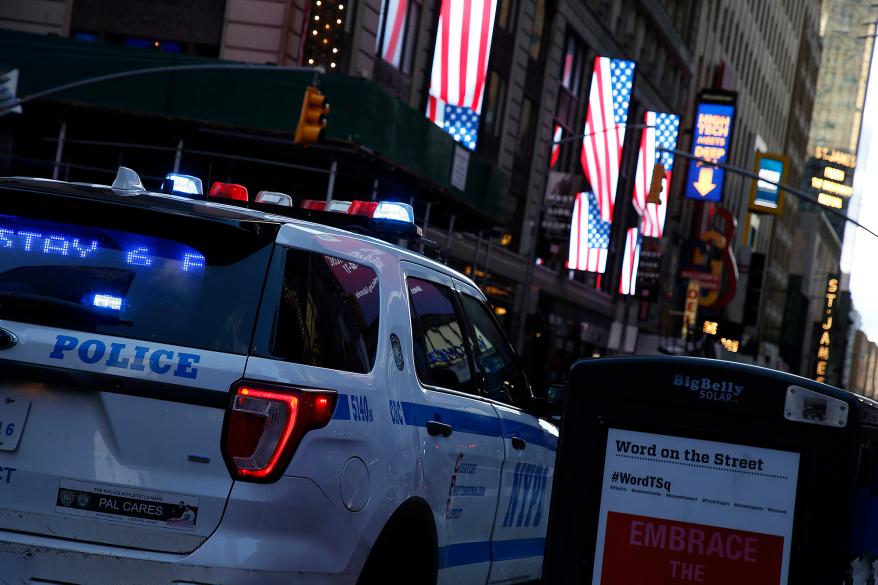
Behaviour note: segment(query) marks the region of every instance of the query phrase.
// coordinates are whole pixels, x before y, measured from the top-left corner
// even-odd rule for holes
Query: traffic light
[[[666,176],[664,165],[660,163],[654,165],[653,175],[652,175],[650,187],[646,201],[648,203],[653,203],[660,204],[661,202],[660,195],[662,191],[663,182]]]
[[[308,86],[305,92],[299,120],[296,128],[294,142],[300,144],[316,143],[323,139],[324,131],[327,126],[327,117],[331,108],[326,102],[326,98],[315,86]]]

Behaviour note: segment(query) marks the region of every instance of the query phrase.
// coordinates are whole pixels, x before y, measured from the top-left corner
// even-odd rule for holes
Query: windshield
[[[91,332],[228,352],[245,353],[255,317],[258,297],[270,253],[269,245],[231,258],[170,239],[139,232],[65,223],[12,215],[0,215],[0,318]]]

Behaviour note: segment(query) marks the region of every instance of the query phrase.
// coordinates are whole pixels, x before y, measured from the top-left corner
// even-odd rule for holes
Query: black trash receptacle
[[[626,357],[581,361],[573,366],[569,380],[556,465],[543,575],[546,584],[638,585],[703,583],[713,585],[835,584],[863,582],[878,549],[878,407],[870,400],[814,381],[759,367],[715,360],[675,357]]]

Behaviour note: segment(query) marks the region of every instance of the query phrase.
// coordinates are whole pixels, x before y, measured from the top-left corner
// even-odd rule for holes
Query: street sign
[[[579,360],[570,371],[560,432],[543,570],[543,581],[555,585],[707,584],[712,585],[792,585],[816,583],[867,583],[866,579],[845,579],[871,564],[878,546],[878,478],[874,468],[878,457],[878,406],[855,395],[817,382],[756,366],[709,359],[643,356]],[[719,326],[727,352],[741,342]]]
[[[696,157],[718,163],[725,163],[729,154],[735,111],[735,93],[702,93],[696,109],[695,126],[693,130],[692,153]],[[723,192],[724,170],[718,167],[713,167],[699,160],[691,160],[688,169],[685,196],[691,199],[716,202],[721,201]]]
[[[751,212],[779,215],[783,212],[783,193],[775,183],[785,183],[789,165],[788,158],[779,154],[757,153],[754,167],[754,171],[761,179],[752,181],[749,209]]]

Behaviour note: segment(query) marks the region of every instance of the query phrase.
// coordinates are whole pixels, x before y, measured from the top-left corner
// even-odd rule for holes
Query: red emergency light
[[[218,182],[214,182],[210,190],[209,195],[210,198],[230,199],[245,202],[249,201],[249,196],[247,188],[242,185],[238,184]]]

